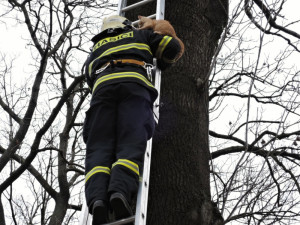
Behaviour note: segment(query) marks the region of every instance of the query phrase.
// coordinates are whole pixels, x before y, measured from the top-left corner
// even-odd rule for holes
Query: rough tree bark
[[[218,210],[211,201],[209,174],[209,161],[210,157],[208,135],[209,118],[208,113],[208,88],[206,79],[214,52],[223,29],[227,22],[228,0],[190,0],[186,1],[176,0],[166,0],[166,6],[165,19],[169,20],[174,26],[178,36],[183,40],[186,49],[184,55],[177,64],[162,74],[162,89],[161,100],[163,104],[160,109],[160,120],[153,141],[153,154],[151,168],[150,188],[147,224],[152,225],[195,225],[216,225],[223,224],[223,220]],[[153,13],[142,10],[134,14],[149,15]],[[127,1],[131,4],[137,1]],[[132,14],[125,15],[129,18]]]

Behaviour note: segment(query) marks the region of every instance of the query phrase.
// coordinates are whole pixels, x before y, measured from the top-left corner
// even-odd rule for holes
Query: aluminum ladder
[[[138,192],[136,206],[136,213],[134,216],[105,224],[103,225],[120,225],[134,222],[135,225],[146,225],[147,214],[148,198],[149,187],[150,169],[151,160],[152,144],[152,138],[147,143],[145,154],[143,172],[142,178],[140,182]],[[154,82],[154,85],[158,92],[158,96],[153,106],[153,110],[154,116],[156,123],[158,123],[159,115],[160,94],[161,78],[161,70],[157,67],[156,63],[156,59],[154,59],[154,66],[155,74],[153,78]],[[119,0],[117,14],[125,17],[125,13],[132,10],[154,1],[155,0],[143,0],[131,5],[127,6],[127,0]],[[79,225],[92,225],[92,215],[89,214],[87,205],[84,197],[83,205],[79,223]],[[147,17],[151,18],[160,19],[164,19],[165,7],[165,0],[156,0],[156,13]],[[134,26],[138,24],[138,20],[133,22]]]
[[[156,63],[156,59],[154,59],[155,72],[154,81],[154,85],[158,92],[158,96],[154,104],[153,110],[155,118],[156,123],[158,123],[159,115],[160,92],[161,75],[161,71],[157,68]],[[117,13],[121,16],[126,17],[125,13],[129,11],[145,5],[154,1],[155,0],[143,0],[131,5],[127,6],[127,0],[119,0]],[[156,13],[149,16],[147,17],[154,19],[164,19],[165,9],[165,0],[156,0]],[[138,20],[132,23],[135,27],[138,23]],[[136,15],[136,19],[137,17],[139,15]]]

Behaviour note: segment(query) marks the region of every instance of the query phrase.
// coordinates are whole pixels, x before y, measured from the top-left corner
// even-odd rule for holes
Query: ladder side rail
[[[155,68],[156,66],[155,73],[155,88],[156,88],[158,92],[158,96],[154,103],[154,107],[153,110],[155,117],[156,122],[158,123],[159,117],[160,96],[161,82],[161,71],[157,66],[157,61],[155,58]],[[156,18],[157,20],[164,19],[165,9],[165,0],[157,0],[156,11]]]
[[[161,71],[157,66],[157,61],[155,57],[154,62],[155,72],[154,85],[158,93],[158,95],[153,105],[153,110],[155,122],[158,124],[159,116],[160,97],[161,81]]]
[[[82,206],[81,214],[79,222],[79,225],[90,225],[92,221],[92,216],[89,214],[88,209],[86,202],[85,195],[84,196]]]
[[[125,12],[123,12],[123,8],[126,7],[127,1],[128,0],[119,0],[117,11],[117,14],[120,16],[125,16]]]
[[[150,173],[151,158],[152,148],[152,139],[150,139],[147,144],[147,147],[145,155],[144,164],[143,179],[141,184],[140,185],[140,190],[138,194],[138,198],[137,204],[141,204],[136,207],[137,211],[136,212],[135,225],[146,225],[147,214],[148,198],[149,185]],[[158,124],[159,114],[160,89],[161,81],[161,71],[157,66],[157,61],[158,60],[154,59],[155,69],[155,88],[156,88],[158,92],[158,96],[155,102],[153,107],[154,115],[156,121]],[[164,19],[165,7],[165,0],[157,0],[156,11],[156,19]]]
[[[136,212],[135,221],[135,225],[146,225],[148,196],[149,189],[150,171],[151,158],[152,148],[152,139],[151,139],[147,142],[147,146],[144,159],[144,164],[142,182],[140,182],[138,194],[137,199]]]
[[[165,11],[165,0],[157,0],[156,11],[156,18],[157,20],[162,19],[164,19]]]

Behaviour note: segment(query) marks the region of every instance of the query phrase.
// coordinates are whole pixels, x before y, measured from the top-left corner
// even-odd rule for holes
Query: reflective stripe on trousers
[[[129,160],[124,159],[120,159],[112,165],[112,168],[118,165],[121,165],[127,167],[127,168],[135,173],[139,176],[139,166],[135,163]]]
[[[85,182],[87,182],[91,176],[92,176],[97,173],[105,173],[109,175],[110,175],[110,169],[107,167],[97,166],[95,167],[86,174],[85,178]]]

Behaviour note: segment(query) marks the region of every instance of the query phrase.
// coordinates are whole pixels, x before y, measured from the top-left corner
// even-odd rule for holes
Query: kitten
[[[181,57],[184,52],[184,45],[182,41],[178,38],[174,29],[170,22],[166,20],[159,20],[151,19],[147,17],[142,16],[138,16],[139,20],[138,26],[139,26],[138,30],[151,29],[156,33],[163,35],[167,35],[172,37],[176,39],[179,43],[181,47],[181,49],[177,56],[176,55],[175,61],[176,61]]]

